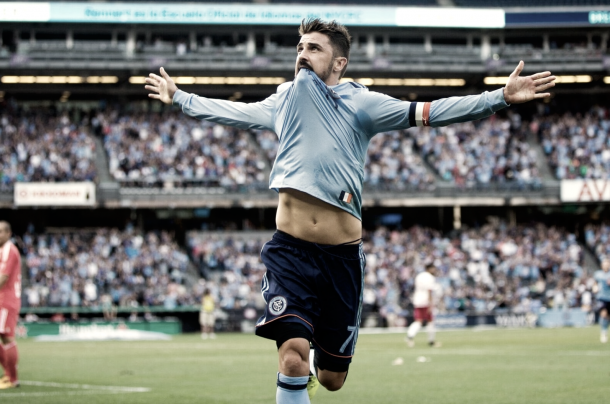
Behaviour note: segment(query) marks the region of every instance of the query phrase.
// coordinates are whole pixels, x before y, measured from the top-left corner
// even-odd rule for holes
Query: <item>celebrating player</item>
[[[17,371],[18,354],[17,345],[15,341],[15,330],[20,309],[21,304],[20,300],[21,292],[21,258],[18,250],[10,240],[11,234],[11,228],[9,223],[5,221],[0,221],[0,339],[2,344],[0,346],[0,363],[5,372],[3,377],[0,380],[0,389],[7,389],[19,386]]]
[[[431,102],[406,102],[372,91],[355,82],[338,83],[347,69],[351,41],[347,29],[339,23],[312,19],[301,22],[295,67],[295,80],[278,86],[277,92],[261,102],[247,104],[206,98],[180,91],[162,67],[159,75],[151,74],[146,80],[149,97],[180,106],[186,115],[244,129],[252,128],[273,130],[279,138],[279,149],[270,177],[270,187],[280,193],[276,219],[277,231],[260,253],[267,270],[262,283],[262,292],[267,303],[266,310],[256,326],[256,335],[275,340],[280,356],[276,398],[278,403],[310,403],[307,385],[314,386],[318,382],[309,370],[310,342],[314,348],[314,370],[321,385],[332,391],[340,389],[345,382],[356,344],[360,322],[365,260],[362,248],[361,197],[366,151],[370,140],[376,133],[418,126],[439,126],[484,118],[511,104],[549,96],[543,92],[553,86],[555,78],[548,72],[520,78],[523,62],[518,65],[504,88],[474,96],[449,98]]]
[[[414,307],[414,317],[415,321],[408,327],[406,339],[409,347],[414,347],[414,339],[421,327],[425,324],[428,335],[428,343],[432,346],[441,346],[435,340],[435,331],[433,317],[434,292],[437,287],[435,278],[436,268],[433,264],[429,264],[424,271],[419,273],[415,278],[415,289],[412,302]]]
[[[595,272],[594,277],[598,284],[598,292],[597,297],[599,308],[599,323],[601,328],[600,335],[600,341],[603,343],[607,343],[608,339],[608,327],[610,320],[610,260],[604,260],[601,265],[602,269]]]

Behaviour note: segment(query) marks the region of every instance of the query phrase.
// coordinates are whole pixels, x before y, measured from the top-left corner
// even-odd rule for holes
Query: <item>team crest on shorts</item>
[[[268,308],[271,314],[277,316],[281,314],[285,311],[287,306],[287,302],[285,298],[282,296],[277,296],[273,298],[269,301]]]

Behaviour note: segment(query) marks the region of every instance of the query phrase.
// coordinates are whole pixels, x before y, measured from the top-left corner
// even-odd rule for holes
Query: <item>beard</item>
[[[333,61],[331,61],[324,71],[317,71],[312,68],[308,63],[304,62],[299,63],[295,72],[295,78],[298,73],[298,72],[301,68],[305,68],[310,70],[312,71],[324,82],[329,78],[332,72],[333,68]]]

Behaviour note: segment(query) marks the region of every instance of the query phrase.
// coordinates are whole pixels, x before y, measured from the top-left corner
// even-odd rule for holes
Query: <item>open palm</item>
[[[515,104],[527,102],[536,99],[544,98],[550,96],[550,93],[544,92],[555,85],[555,77],[548,71],[534,74],[530,76],[519,77],[519,75],[522,71],[525,63],[521,60],[516,69],[512,72],[504,89],[504,93],[505,101],[509,104]]]
[[[151,98],[157,99],[167,104],[171,104],[175,93],[178,89],[173,80],[166,72],[162,66],[160,72],[161,76],[151,73],[150,72],[149,77],[145,80],[147,84],[144,88],[153,92],[147,96]]]

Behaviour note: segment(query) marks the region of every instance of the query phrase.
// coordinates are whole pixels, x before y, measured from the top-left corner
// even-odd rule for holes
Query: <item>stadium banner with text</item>
[[[95,184],[92,182],[65,182],[63,183],[16,183],[14,189],[14,204],[17,206],[93,206],[96,202]]]
[[[227,4],[174,3],[170,4],[152,3],[142,3],[42,2],[38,3],[16,2],[0,2],[0,21],[26,22],[41,21],[50,22],[107,23],[197,24],[293,25],[297,25],[305,18],[321,18],[327,20],[336,20],[347,26],[383,26],[469,28],[503,28],[505,24],[504,10],[498,8],[492,9],[442,8],[375,6],[301,5]]]
[[[540,327],[546,328],[567,327],[565,326],[580,327],[585,327],[593,324],[594,318],[586,312],[580,309],[576,309],[571,309],[561,310],[557,309],[547,310],[546,312],[540,313],[538,320]]]
[[[594,180],[574,179],[572,180],[562,180],[561,185],[560,198],[562,202],[593,202],[610,201],[610,180]]]
[[[159,321],[147,322],[143,321],[135,322],[101,322],[97,323],[91,322],[69,323],[41,322],[23,323],[19,323],[16,329],[16,335],[21,338],[41,336],[42,335],[63,335],[86,334],[103,334],[104,332],[118,330],[134,330],[158,332],[170,335],[181,334],[181,325],[179,321],[174,321]]]
[[[435,315],[434,319],[434,323],[437,328],[462,328],[466,327],[467,323],[467,319],[466,315],[462,314],[438,314],[440,315]]]

